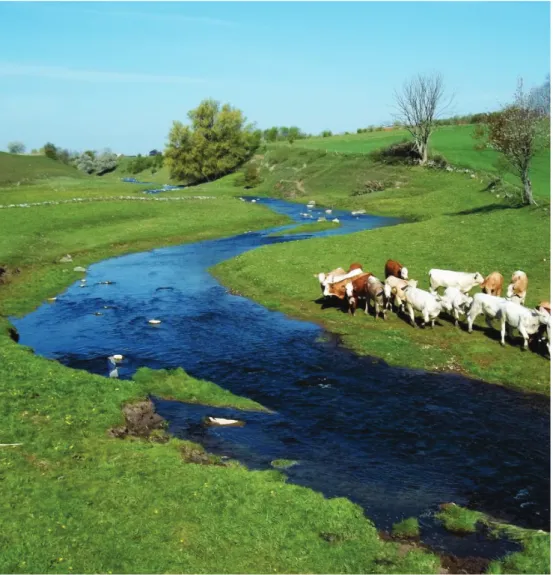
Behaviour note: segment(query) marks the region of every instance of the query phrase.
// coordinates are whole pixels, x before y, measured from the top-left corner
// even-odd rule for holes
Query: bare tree
[[[398,113],[394,115],[400,123],[413,135],[415,147],[420,157],[420,164],[425,165],[428,159],[428,144],[430,136],[436,125],[436,121],[451,105],[454,98],[445,96],[445,89],[442,75],[437,73],[426,75],[419,74],[405,83],[401,92],[395,91],[395,97]]]
[[[505,106],[499,113],[489,114],[484,125],[478,128],[475,133],[475,138],[486,138],[493,148],[501,154],[502,163],[521,179],[523,186],[523,202],[528,205],[536,203],[533,197],[530,175],[530,168],[531,162],[535,155],[549,146],[550,130],[549,107],[546,114],[544,105],[536,106],[532,92],[528,93],[524,92],[522,79],[519,79],[513,103]]]
[[[544,83],[540,86],[532,90],[529,97],[530,101],[530,106],[544,116],[550,116],[550,75],[548,74]]]

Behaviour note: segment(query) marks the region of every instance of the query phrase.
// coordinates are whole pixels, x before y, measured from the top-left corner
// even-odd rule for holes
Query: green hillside
[[[430,142],[430,150],[432,154],[441,154],[453,165],[491,173],[497,173],[496,163],[499,157],[498,153],[493,150],[487,149],[480,151],[473,148],[476,142],[472,137],[475,126],[470,125],[440,127],[432,134]],[[406,130],[394,130],[335,136],[324,138],[313,138],[296,141],[292,146],[310,149],[319,149],[335,152],[350,154],[366,154],[375,150],[410,137]],[[532,180],[536,197],[548,197],[550,184],[550,152],[547,150],[534,158],[531,171]],[[506,174],[506,180],[514,184],[520,183],[513,174]]]
[[[61,177],[68,177],[78,179],[89,177],[75,168],[41,155],[18,155],[0,152],[0,186],[4,186],[9,184],[26,183],[50,178]]]

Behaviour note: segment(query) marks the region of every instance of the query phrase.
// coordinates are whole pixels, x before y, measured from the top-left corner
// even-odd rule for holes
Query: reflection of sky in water
[[[393,522],[409,516],[422,516],[424,540],[463,555],[478,553],[492,556],[505,550],[501,543],[480,541],[481,535],[460,539],[447,534],[426,516],[441,502],[453,501],[498,515],[504,513],[525,525],[549,529],[549,418],[546,400],[540,408],[516,393],[454,376],[387,367],[382,361],[358,357],[332,343],[318,341],[323,331],[312,323],[296,321],[228,292],[205,271],[210,266],[263,244],[294,240],[299,237],[267,238],[274,229],[114,258],[90,267],[84,289],[76,282],[52,304],[45,304],[23,319],[12,320],[20,333],[22,344],[71,366],[107,376],[107,356],[118,353],[126,357],[119,367],[120,377],[129,377],[141,366],[156,368],[183,367],[190,375],[212,381],[237,394],[247,396],[278,412],[274,415],[241,413],[237,417],[247,420],[245,428],[203,428],[199,424],[203,415],[237,416],[236,411],[158,401],[158,411],[171,422],[171,432],[203,443],[208,450],[240,459],[253,468],[267,469],[274,458],[296,459],[301,463],[285,471],[291,481],[323,492],[326,496],[344,496],[361,505],[379,528],[390,528]],[[314,235],[340,234],[392,223],[386,219],[337,213],[343,227]],[[306,207],[274,200],[262,202],[299,220]],[[147,323],[153,317],[163,321],[155,327]],[[314,278],[313,298],[321,294]],[[97,283],[111,279],[112,286]]]

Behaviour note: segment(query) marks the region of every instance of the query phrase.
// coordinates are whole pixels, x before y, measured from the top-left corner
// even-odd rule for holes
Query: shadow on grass
[[[521,205],[494,204],[490,204],[478,207],[470,209],[457,212],[448,213],[449,216],[462,215],[483,214],[501,210],[511,210],[518,209],[524,206]]]

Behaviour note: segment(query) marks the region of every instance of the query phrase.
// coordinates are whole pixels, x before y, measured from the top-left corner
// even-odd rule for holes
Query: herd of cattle
[[[371,272],[364,272],[361,264],[356,262],[351,264],[347,272],[340,267],[327,273],[315,274],[319,281],[324,298],[336,297],[347,303],[350,314],[354,314],[360,300],[364,300],[367,315],[371,302],[376,318],[381,312],[385,320],[388,311],[394,308],[402,312],[407,310],[411,323],[415,327],[415,310],[422,315],[424,325],[430,322],[432,327],[442,311],[452,315],[457,327],[460,314],[466,316],[469,334],[477,316],[484,314],[488,326],[493,329],[492,320],[501,320],[501,344],[505,346],[505,331],[512,338],[513,328],[519,331],[524,340],[523,349],[527,349],[530,335],[538,334],[540,341],[544,340],[550,353],[551,310],[549,301],[542,301],[534,310],[524,306],[528,287],[528,278],[524,271],[514,271],[505,297],[501,297],[503,286],[503,276],[497,270],[484,278],[481,274],[435,269],[429,271],[430,290],[426,291],[417,287],[419,281],[408,278],[408,269],[397,261],[388,260],[385,265],[385,278],[384,283]],[[469,292],[478,285],[483,291],[470,296]],[[440,287],[446,288],[442,296],[437,292]]]

